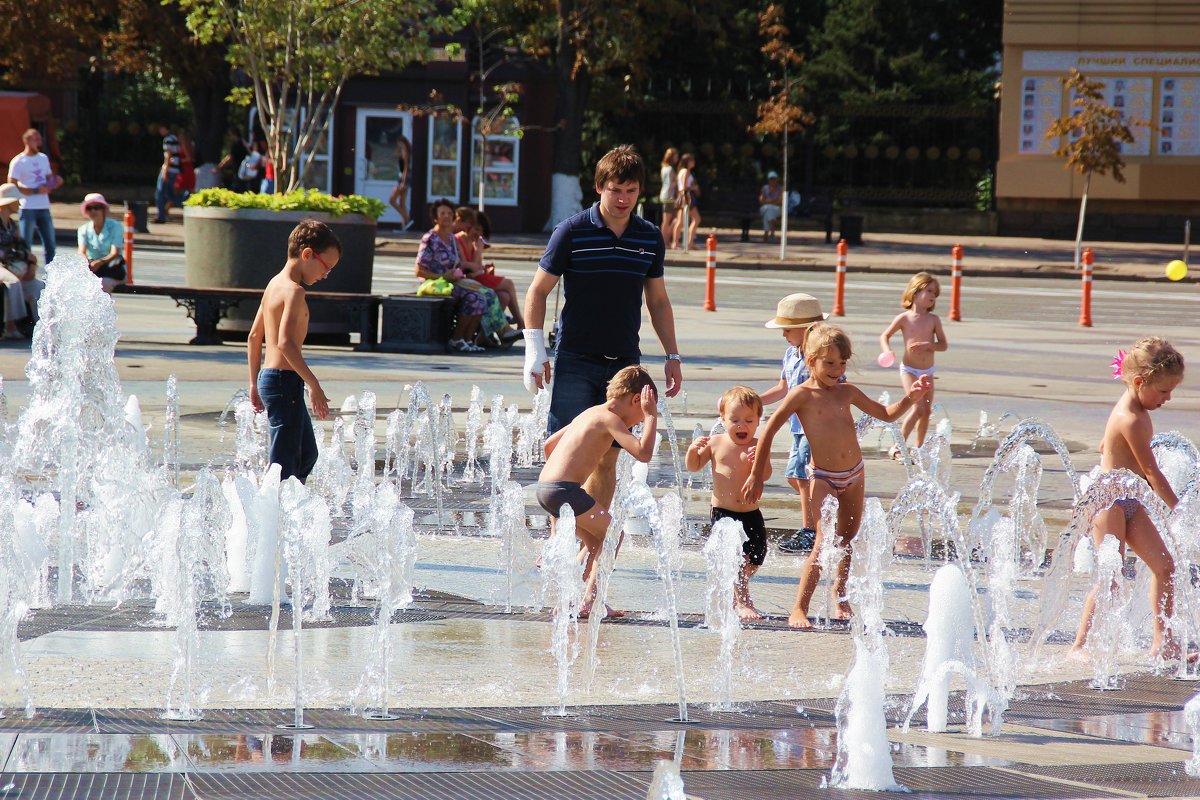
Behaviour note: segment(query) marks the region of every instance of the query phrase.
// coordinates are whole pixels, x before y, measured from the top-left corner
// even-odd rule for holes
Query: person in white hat
[[[27,303],[32,302],[35,308],[42,284],[36,277],[37,260],[27,242],[21,235],[18,223],[14,216],[22,195],[15,183],[0,184],[0,263],[3,267],[0,271],[0,281],[5,287],[4,326],[3,339],[23,339],[16,323],[30,314]]]
[[[772,170],[767,175],[767,183],[761,188],[759,198],[760,214],[764,228],[763,241],[768,242],[773,234],[778,229],[782,214],[783,190],[780,184],[778,173]]]
[[[784,353],[779,381],[769,389],[759,394],[765,406],[779,401],[793,388],[809,378],[809,370],[804,358],[804,344],[811,329],[827,318],[815,297],[802,293],[793,293],[778,301],[775,317],[765,323],[765,328],[780,329],[789,346]],[[786,480],[799,493],[802,522],[802,528],[794,534],[779,541],[777,547],[783,553],[802,553],[811,550],[815,539],[815,522],[809,502],[810,486],[807,469],[811,456],[809,445],[798,417],[792,414],[790,423],[793,440],[785,473]]]
[[[111,293],[114,287],[126,281],[126,266],[122,253],[124,231],[122,224],[109,217],[109,204],[101,193],[88,193],[80,205],[81,214],[88,219],[77,231],[78,252],[87,260],[89,269],[101,279],[103,291]]]

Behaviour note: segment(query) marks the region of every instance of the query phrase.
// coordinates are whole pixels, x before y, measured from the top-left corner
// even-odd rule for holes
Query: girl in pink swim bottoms
[[[897,316],[880,336],[881,364],[891,359],[890,337],[898,330],[903,334],[904,350],[899,366],[901,383],[906,394],[910,390],[914,382],[923,377],[934,380],[934,353],[947,350],[948,344],[939,317],[932,313],[941,290],[937,279],[928,272],[920,272],[912,276],[903,294],[902,305],[906,311]],[[903,421],[901,429],[905,440],[916,427],[916,443],[918,447],[924,443],[930,419],[934,393],[932,388],[913,408]],[[889,453],[895,459],[898,455],[898,448],[893,447]]]
[[[1157,464],[1150,444],[1153,434],[1150,412],[1164,406],[1183,379],[1184,363],[1182,355],[1166,340],[1156,337],[1145,337],[1134,344],[1128,354],[1120,354],[1114,365],[1114,377],[1125,383],[1125,391],[1112,410],[1100,445],[1101,467],[1104,471],[1123,468],[1142,476],[1169,508],[1174,509],[1178,499]],[[1122,556],[1127,544],[1151,571],[1150,598],[1155,610],[1151,656],[1179,657],[1179,646],[1165,637],[1165,620],[1173,614],[1175,564],[1161,535],[1140,503],[1132,499],[1118,501],[1094,517],[1092,535],[1097,547],[1108,534],[1121,541]],[[1095,609],[1096,592],[1094,587],[1085,603],[1073,650],[1080,651],[1087,639]]]
[[[889,422],[896,420],[930,389],[929,378],[918,378],[900,400],[886,407],[865,395],[860,388],[842,380],[853,352],[848,334],[836,326],[823,325],[812,330],[805,340],[804,353],[810,374],[806,380],[790,390],[769,419],[755,449],[754,463],[743,487],[743,502],[755,505],[761,496],[764,480],[769,468],[772,438],[795,413],[812,445],[809,465],[810,507],[817,511],[827,496],[836,496],[840,504],[834,530],[824,530],[818,522],[815,543],[802,568],[796,599],[788,620],[790,628],[811,628],[807,613],[822,571],[818,559],[825,536],[836,536],[846,552],[838,564],[834,590],[838,598],[838,618],[848,619],[853,612],[844,597],[850,565],[850,546],[859,529],[865,494],[865,472],[850,407],[854,406],[873,417]]]

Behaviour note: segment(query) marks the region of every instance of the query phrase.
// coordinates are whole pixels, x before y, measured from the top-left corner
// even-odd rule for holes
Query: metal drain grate
[[[11,733],[47,733],[84,734],[97,732],[92,713],[89,709],[38,709],[31,720],[22,713],[10,710],[7,717],[0,719],[0,732]]]
[[[1182,761],[1175,762],[1045,767],[1028,767],[1022,768],[1028,773],[1070,780],[1124,792],[1130,792],[1151,797],[1200,797],[1200,779],[1191,778],[1184,770]]]
[[[1039,779],[1004,770],[962,767],[931,767],[927,768],[896,768],[893,772],[896,782],[910,790],[901,796],[909,800],[985,797],[994,798],[1039,800],[1117,797],[1121,795]],[[827,770],[794,770],[688,771],[682,774],[687,795],[712,800],[806,800],[820,798],[835,798],[839,800],[878,800],[882,796],[877,792],[822,788],[829,775]]]
[[[200,800],[182,775],[170,773],[139,774],[133,773],[0,773],[0,785],[6,785],[11,781],[15,786],[3,796],[14,798],[53,798],[60,800]]]
[[[327,774],[268,774],[240,775],[196,774],[192,778],[200,795],[206,800],[366,800],[521,800],[537,798],[560,800],[645,800],[650,778],[643,773],[589,771],[585,772],[409,774],[357,774],[352,776]]]

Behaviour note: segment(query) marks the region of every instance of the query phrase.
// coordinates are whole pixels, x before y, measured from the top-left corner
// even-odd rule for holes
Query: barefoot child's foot
[[[844,620],[850,620],[853,616],[853,611],[848,601],[842,600],[837,603],[837,610],[834,616],[835,619]]]
[[[789,615],[788,622],[788,626],[797,629],[808,629],[813,627],[805,612],[795,610]]]
[[[741,620],[745,621],[760,620],[764,616],[749,602],[744,602],[737,601],[734,605],[735,610]]]
[[[625,616],[625,612],[614,609],[606,604],[603,618],[620,618]],[[589,619],[591,611],[591,604],[581,608],[578,615],[578,619]]]

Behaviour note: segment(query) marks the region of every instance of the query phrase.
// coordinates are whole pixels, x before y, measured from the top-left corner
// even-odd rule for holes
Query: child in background
[[[697,437],[686,452],[686,467],[691,472],[697,472],[710,462],[713,468],[713,486],[711,498],[711,521],[715,524],[719,519],[730,518],[740,522],[748,538],[743,545],[744,559],[734,589],[734,607],[742,620],[762,619],[762,614],[753,606],[748,589],[749,580],[763,564],[767,550],[765,520],[756,502],[745,502],[742,498],[742,490],[755,457],[757,441],[755,435],[762,416],[762,401],[754,391],[744,386],[735,386],[724,393],[721,399],[722,416],[725,432],[719,435]],[[766,477],[771,476],[768,465]]]
[[[917,431],[916,444],[919,448],[925,441],[931,413],[933,399],[934,353],[947,350],[948,345],[939,317],[932,313],[941,289],[936,278],[927,272],[920,272],[912,276],[903,295],[902,304],[906,311],[897,316],[880,336],[881,362],[891,356],[890,337],[898,330],[903,334],[904,351],[899,368],[903,390],[908,394],[914,382],[923,377],[928,377],[931,389],[913,408],[902,424],[902,434],[906,441],[915,426]],[[899,457],[898,447],[893,446],[890,451],[891,458]]]
[[[1182,355],[1166,340],[1156,337],[1145,337],[1134,344],[1128,354],[1119,353],[1113,376],[1125,383],[1125,391],[1110,413],[1100,446],[1102,470],[1127,469],[1141,476],[1170,509],[1175,509],[1178,499],[1156,462],[1150,443],[1153,435],[1150,412],[1164,406],[1183,379],[1184,363]],[[1179,644],[1165,638],[1165,620],[1173,614],[1174,578],[1175,565],[1161,535],[1140,502],[1124,498],[1094,517],[1092,533],[1095,544],[1099,546],[1107,534],[1119,539],[1122,558],[1127,544],[1151,571],[1150,598],[1154,610],[1151,655],[1170,659],[1179,657]],[[1078,653],[1086,642],[1095,609],[1096,592],[1095,587],[1088,596],[1072,650]]]
[[[589,408],[547,439],[544,448],[546,459],[536,487],[536,497],[542,508],[556,520],[563,505],[568,505],[575,514],[576,535],[587,551],[584,575],[585,592],[578,618],[588,617],[595,598],[596,586],[596,561],[606,536],[611,518],[609,510],[595,500],[582,486],[615,442],[640,461],[649,463],[656,445],[656,389],[648,373],[641,366],[633,365],[619,370],[608,383],[605,403]],[[629,431],[633,426],[644,421],[640,440]]]
[[[797,293],[786,296],[778,302],[776,316],[765,324],[766,328],[780,329],[789,346],[783,356],[780,378],[775,385],[761,394],[762,405],[769,405],[782,399],[788,392],[808,379],[809,371],[804,358],[804,344],[812,328],[828,318],[821,310],[818,299],[807,294]],[[777,547],[783,553],[798,553],[811,551],[815,540],[815,528],[809,498],[811,492],[807,474],[810,452],[809,443],[798,417],[793,414],[789,419],[792,441],[785,477],[799,495],[802,524],[801,530],[778,542]]]
[[[846,552],[839,564],[835,589],[838,600],[838,619],[848,619],[853,611],[844,597],[850,564],[850,545],[859,528],[865,494],[865,471],[850,406],[854,406],[873,417],[889,422],[896,419],[930,390],[929,376],[923,376],[911,384],[904,398],[886,407],[868,397],[853,384],[842,381],[852,349],[848,335],[837,326],[821,325],[811,332],[804,347],[810,378],[790,391],[770,418],[757,446],[752,470],[744,485],[744,503],[756,503],[761,496],[764,480],[770,465],[770,448],[773,437],[790,415],[797,414],[811,443],[812,459],[808,467],[812,493],[810,501],[814,509],[820,509],[825,498],[831,495],[838,497],[839,505],[835,531],[825,531],[818,525],[815,545],[803,565],[795,603],[787,624],[794,628],[809,628],[808,608],[820,577],[820,568],[817,558],[826,536],[837,535]]]
[[[510,314],[518,332],[525,326],[521,312],[514,283],[511,279],[495,274],[494,263],[483,261],[484,250],[489,248],[490,224],[485,214],[469,207],[459,207],[455,212],[454,228],[460,251],[462,269],[467,276],[495,292],[502,310],[507,310]],[[520,336],[510,334],[505,336],[505,341],[511,341]]]

